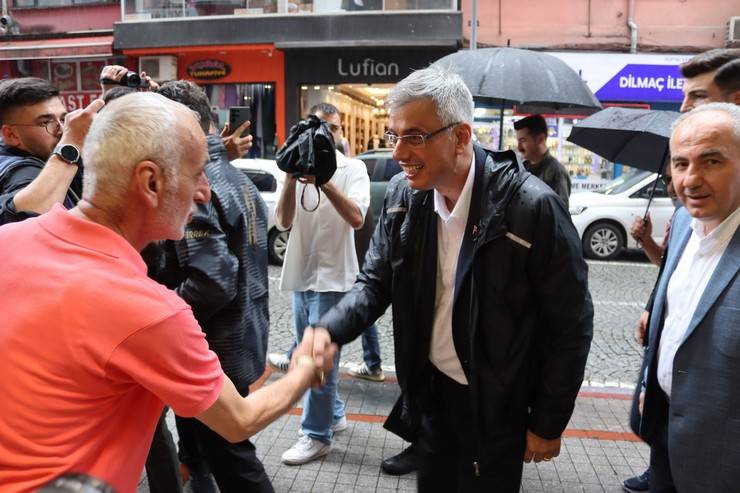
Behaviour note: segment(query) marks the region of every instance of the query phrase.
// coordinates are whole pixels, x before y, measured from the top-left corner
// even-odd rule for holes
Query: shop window
[[[218,125],[221,129],[228,120],[228,111],[231,106],[250,106],[252,115],[250,132],[253,137],[253,146],[246,158],[266,158],[271,159],[275,156],[277,144],[275,102],[275,95],[274,84],[268,83],[254,83],[250,84],[215,84],[203,85],[211,103],[212,109],[218,118]]]

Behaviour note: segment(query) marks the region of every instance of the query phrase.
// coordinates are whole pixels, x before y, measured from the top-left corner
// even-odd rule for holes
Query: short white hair
[[[723,112],[729,116],[732,121],[733,134],[739,145],[740,143],[740,106],[734,104],[723,102],[714,102],[701,105],[688,112],[681,115],[678,119],[674,121],[671,127],[671,140],[673,137],[677,128],[683,124],[686,121],[701,113],[715,111]]]
[[[157,94],[137,92],[121,97],[107,104],[95,118],[86,137],[82,154],[85,169],[83,187],[83,197],[88,198],[101,195],[121,200],[130,182],[134,168],[141,161],[150,160],[162,167],[168,182],[175,176],[178,163],[182,160],[184,151],[181,140],[172,132],[182,132],[182,121],[189,116],[199,125],[194,113],[186,107]]]
[[[473,111],[474,105],[472,95],[462,78],[451,70],[433,66],[415,71],[397,84],[390,92],[386,100],[387,107],[391,110],[420,99],[429,98],[434,102],[437,116],[443,125],[450,125],[457,122],[473,123]]]

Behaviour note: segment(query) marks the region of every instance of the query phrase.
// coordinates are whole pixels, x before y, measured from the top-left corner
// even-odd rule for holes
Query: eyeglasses
[[[11,123],[7,125],[17,126],[38,127],[43,127],[50,134],[54,136],[58,135],[62,131],[63,122],[55,118],[54,119],[45,121],[38,123],[27,124]]]
[[[400,136],[390,131],[385,133],[384,136],[386,143],[391,147],[395,147],[400,141],[404,141],[408,145],[412,147],[423,147],[427,141],[446,130],[451,129],[462,122],[455,122],[430,133],[422,134],[411,134]]]

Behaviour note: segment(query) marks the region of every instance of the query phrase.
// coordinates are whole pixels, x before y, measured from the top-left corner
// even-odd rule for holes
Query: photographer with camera
[[[282,271],[280,289],[293,292],[293,305],[296,339],[300,342],[303,338],[305,328],[313,324],[350,289],[359,270],[354,243],[354,230],[361,229],[370,201],[370,184],[365,165],[359,160],[347,158],[335,149],[336,170],[329,180],[321,184],[326,178],[321,162],[314,163],[315,176],[304,175],[299,177],[287,172],[276,210],[276,220],[278,228],[291,230]],[[295,445],[283,454],[282,461],[290,465],[303,464],[330,453],[334,432],[347,428],[343,402],[337,396],[337,367],[340,355],[336,352],[333,370],[327,374],[326,384],[323,388],[310,390],[305,397],[301,422],[302,436]],[[327,103],[321,103],[311,108],[311,113],[327,124],[336,147],[340,144],[342,137],[341,119],[337,107]],[[297,195],[301,197],[299,206],[296,199]],[[317,182],[317,175],[323,178]]]
[[[156,91],[161,86],[144,72],[139,75],[125,67],[118,65],[109,65],[104,67],[101,72],[100,79],[103,96],[109,91],[118,87],[127,87],[141,91]],[[233,160],[243,157],[249,150],[252,146],[253,137],[249,134],[242,136],[243,133],[251,126],[251,122],[247,121],[240,126],[232,131],[227,123],[224,127],[220,135],[226,148],[227,155],[229,160]]]
[[[0,82],[0,132],[2,136],[0,143],[0,225],[19,221],[47,212],[57,203],[61,203],[68,209],[75,206],[82,192],[82,162],[80,158],[84,140],[91,123],[103,104],[100,100],[93,101],[87,108],[74,111],[68,114],[58,90],[47,81],[39,78],[28,77],[8,80]]]

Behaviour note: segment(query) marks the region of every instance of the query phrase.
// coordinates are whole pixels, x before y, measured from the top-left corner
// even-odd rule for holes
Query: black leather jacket
[[[587,285],[587,266],[583,259],[580,240],[565,207],[550,188],[519,165],[513,152],[489,152],[475,145],[476,174],[468,222],[458,266],[453,314],[453,335],[458,328],[467,332],[469,360],[461,361],[470,383],[472,404],[484,457],[494,455],[500,436],[522,435],[526,427],[545,439],[559,438],[569,421],[581,383],[592,336],[593,309]],[[422,411],[424,389],[428,386],[430,366],[428,359],[435,298],[437,223],[432,191],[413,191],[400,174],[389,183],[382,212],[360,275],[352,290],[315,325],[326,327],[338,345],[352,341],[392,303],[397,376],[402,394],[384,426],[409,441],[415,441]]]
[[[23,189],[35,179],[41,172],[45,164],[42,160],[23,151],[6,146],[0,139],[0,225],[19,221],[39,215],[32,212],[17,211],[13,200],[16,193]],[[63,205],[69,209],[75,206],[82,192],[82,170],[80,169],[70,185]]]
[[[231,165],[220,137],[212,134],[208,139],[210,161],[205,169],[212,191],[212,199],[208,204],[199,205],[193,218],[186,228],[185,236],[182,240],[164,242],[164,267],[155,275],[162,283],[175,290],[191,307],[205,334],[210,347],[218,356],[224,371],[241,393],[264,372],[269,326],[267,262],[267,231],[266,206],[254,184],[240,171]]]

